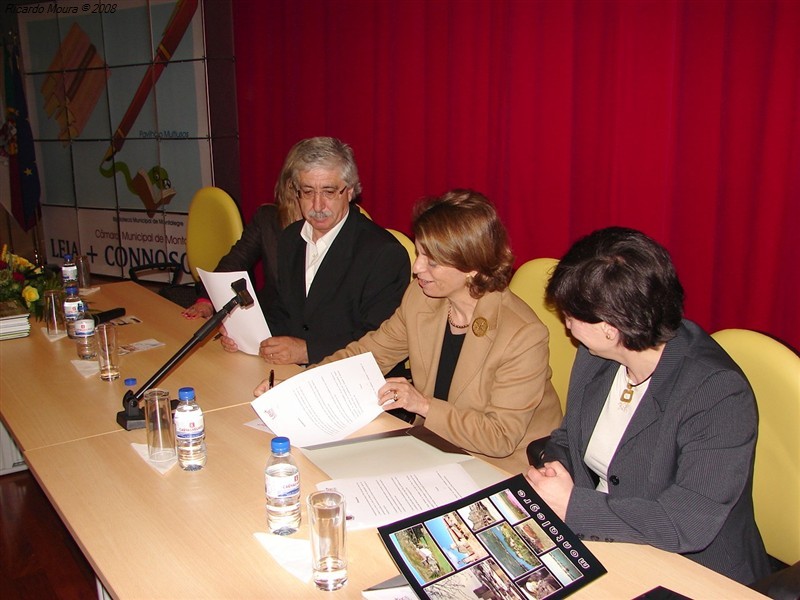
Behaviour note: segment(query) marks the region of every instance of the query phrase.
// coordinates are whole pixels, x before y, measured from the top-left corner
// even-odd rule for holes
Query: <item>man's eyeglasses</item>
[[[296,190],[297,198],[305,200],[312,200],[319,194],[324,200],[331,200],[345,192],[348,186],[346,185],[338,191],[336,188],[322,188],[320,191],[312,188],[304,188]]]

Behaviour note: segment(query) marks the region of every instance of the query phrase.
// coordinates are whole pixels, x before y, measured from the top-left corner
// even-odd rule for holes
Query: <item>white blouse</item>
[[[623,402],[621,398],[628,385],[627,369],[624,365],[620,365],[588,444],[584,458],[585,464],[600,477],[596,489],[601,492],[608,493],[607,473],[609,465],[615,453],[621,439],[629,423],[649,385],[650,378],[632,387],[632,397],[629,402]]]

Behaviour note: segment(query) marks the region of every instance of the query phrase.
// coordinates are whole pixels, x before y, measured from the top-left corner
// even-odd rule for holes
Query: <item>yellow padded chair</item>
[[[361,205],[357,204],[356,205],[361,213],[369,219],[372,220],[372,218],[371,216]]]
[[[130,267],[129,271],[130,279],[138,283],[143,283],[145,277],[159,276],[162,282],[165,274],[171,274],[168,284],[159,289],[158,294],[183,307],[190,307],[197,299],[195,284],[199,279],[197,268],[213,271],[222,257],[226,254],[241,236],[243,229],[242,219],[237,206],[231,197],[221,189],[214,187],[205,187],[196,192],[190,204],[187,222],[186,245],[186,256],[193,281],[188,284],[182,284],[183,269],[182,264],[175,261],[143,264]]]
[[[213,271],[222,257],[226,255],[241,236],[243,229],[242,219],[236,204],[229,194],[217,187],[204,187],[196,192],[189,206],[187,229],[187,241],[186,246],[187,260],[193,279],[199,282],[198,267],[208,271]]]
[[[790,565],[800,561],[800,357],[781,343],[761,333],[742,329],[726,329],[711,335],[741,368],[747,377],[755,393],[759,416],[759,428],[755,457],[753,495],[756,521],[763,538],[768,554]]]
[[[409,256],[410,263],[412,267],[416,257],[416,251],[415,246],[412,240],[407,236],[401,232],[390,228],[385,229],[394,236],[403,246],[406,250]],[[413,272],[412,274],[412,280],[413,278]]]
[[[513,274],[509,288],[529,305],[549,330],[550,365],[552,372],[551,381],[559,397],[564,412],[566,409],[567,393],[570,374],[577,350],[577,344],[569,334],[559,315],[547,306],[544,299],[545,289],[558,260],[551,258],[536,258],[525,263]]]

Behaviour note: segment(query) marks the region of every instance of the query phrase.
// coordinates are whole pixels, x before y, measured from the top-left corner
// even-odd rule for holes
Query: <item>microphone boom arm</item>
[[[239,279],[231,285],[237,294],[229,301],[195,332],[190,340],[180,349],[137,391],[128,390],[125,394],[122,402],[124,410],[117,413],[117,423],[126,430],[138,429],[145,427],[144,413],[139,406],[139,402],[147,390],[158,383],[187,353],[214,331],[233,309],[240,305],[246,307],[251,306],[254,302],[246,287],[245,279]]]

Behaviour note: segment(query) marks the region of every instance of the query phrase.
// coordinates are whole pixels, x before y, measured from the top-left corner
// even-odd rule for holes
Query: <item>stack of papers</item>
[[[14,301],[5,301],[0,303],[0,340],[11,339],[28,336],[30,332],[29,312]]]

